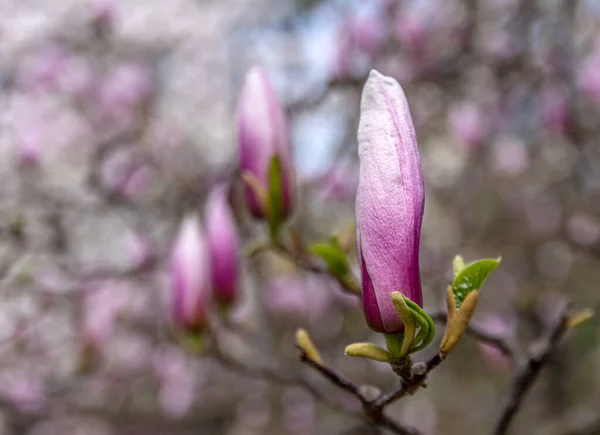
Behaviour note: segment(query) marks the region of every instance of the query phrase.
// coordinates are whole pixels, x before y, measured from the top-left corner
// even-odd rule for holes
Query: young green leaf
[[[482,259],[465,266],[456,276],[452,285],[452,289],[456,302],[457,309],[459,309],[465,299],[470,292],[480,290],[486,279],[498,266],[500,264],[501,258],[496,259]]]
[[[320,243],[309,246],[309,249],[313,254],[323,259],[325,262],[329,271],[335,276],[340,279],[345,279],[349,273],[349,267],[348,260],[345,253],[339,248],[339,245],[332,243],[333,244]]]

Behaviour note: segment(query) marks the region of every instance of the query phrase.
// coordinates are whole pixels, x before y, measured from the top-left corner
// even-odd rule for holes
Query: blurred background
[[[300,202],[292,223],[309,243],[346,230],[352,224],[357,172],[356,136],[361,88],[371,67],[396,78],[405,89],[417,130],[426,186],[426,210],[420,249],[425,308],[440,310],[455,253],[467,259],[502,256],[503,262],[482,293],[476,320],[495,333],[508,335],[524,353],[546,328],[558,301],[567,296],[578,307],[600,308],[600,6],[598,0],[169,0],[0,0],[0,434],[172,435],[345,434],[377,433],[360,421],[346,416],[298,385],[282,384],[230,366],[213,356],[198,357],[179,347],[170,335],[165,307],[171,245],[184,212],[200,208],[212,183],[231,177],[236,169],[235,106],[246,71],[256,63],[265,67],[289,115]],[[293,337],[296,327],[307,328],[329,365],[354,380],[389,392],[397,380],[387,365],[343,356],[344,346],[354,341],[382,341],[366,327],[357,299],[344,294],[332,280],[302,271],[273,254],[244,262],[243,296],[228,319],[236,327],[223,337],[236,360],[250,367],[275,364],[304,375],[338,401],[358,410],[360,404],[297,363]],[[467,337],[430,379],[427,388],[390,406],[389,415],[428,434],[489,434],[508,393],[514,363],[495,350]],[[600,352],[597,319],[569,335],[532,391],[512,427],[513,434],[587,435],[600,434]],[[249,217],[241,197],[234,195],[233,203],[243,240],[249,244],[265,238],[264,228]]]

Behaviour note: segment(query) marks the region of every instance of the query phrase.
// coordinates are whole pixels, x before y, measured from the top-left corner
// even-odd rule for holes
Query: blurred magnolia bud
[[[110,74],[104,83],[100,91],[100,101],[105,110],[111,112],[116,116],[120,116],[126,114],[149,97],[153,90],[153,82],[150,71],[144,66],[137,64],[125,64],[120,66]]]
[[[269,213],[267,197],[271,181],[269,173],[274,156],[278,156],[281,167],[280,179],[281,201],[280,207],[282,218],[288,217],[293,211],[294,197],[294,173],[291,161],[287,120],[283,108],[278,100],[270,81],[265,71],[259,67],[254,67],[247,73],[238,103],[237,110],[237,135],[240,169],[247,182],[245,194],[251,213],[258,218],[267,218]]]
[[[481,108],[474,103],[466,102],[454,106],[450,109],[449,116],[449,123],[453,133],[458,140],[468,148],[474,149],[479,147],[483,142],[487,128],[486,123],[483,117]]]
[[[15,140],[18,164],[23,167],[34,167],[39,165],[41,160],[44,147],[44,141],[42,128],[31,121],[30,125],[25,125],[18,129]]]
[[[426,52],[429,31],[426,24],[423,19],[422,15],[409,11],[400,11],[395,18],[394,29],[394,33],[396,37],[408,54],[413,57],[420,56],[424,56]]]
[[[386,26],[385,20],[381,12],[369,10],[357,14],[352,21],[352,25],[355,43],[358,50],[368,55],[373,56],[379,53],[383,46],[385,40]]]
[[[404,331],[404,326],[392,302],[391,293],[399,292],[418,305],[423,305],[419,266],[420,234],[424,210],[424,185],[416,136],[407,100],[401,86],[393,79],[372,70],[363,89],[358,134],[358,148],[360,171],[356,202],[357,244],[358,261],[361,266],[363,307],[365,318],[370,328],[377,332],[395,333]]]
[[[205,225],[211,262],[211,272],[213,296],[218,303],[227,306],[235,301],[238,291],[239,265],[239,238],[237,229],[227,198],[227,189],[226,185],[219,185],[212,190],[207,200],[205,214]]]
[[[206,314],[210,285],[210,271],[209,256],[202,231],[195,215],[188,215],[183,221],[173,247],[171,259],[171,267],[170,271],[171,279],[170,299],[172,317],[176,326],[190,332],[200,332],[206,325]]]
[[[26,59],[20,71],[20,75],[19,80],[23,82],[24,87],[30,90],[46,89],[54,87],[58,82],[63,71],[65,63],[67,59],[67,52],[65,48],[58,45],[51,45],[42,49]]]
[[[101,35],[103,35],[110,30],[114,22],[115,16],[115,5],[114,0],[96,0],[93,5],[92,16],[92,22],[97,31]]]

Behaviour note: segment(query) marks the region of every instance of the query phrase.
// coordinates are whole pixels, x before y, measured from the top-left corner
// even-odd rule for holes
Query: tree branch
[[[362,418],[366,421],[379,427],[388,429],[397,434],[402,435],[420,435],[420,432],[415,428],[401,425],[387,417],[383,412],[385,406],[391,402],[380,403],[380,399],[370,400],[362,394],[360,387],[340,374],[324,365],[318,363],[311,359],[302,348],[297,347],[299,354],[299,360],[321,374],[333,384],[339,388],[349,393],[358,399],[362,405],[363,411]]]
[[[522,367],[517,371],[513,380],[509,398],[496,425],[494,432],[495,435],[502,435],[506,434],[511,423],[526,395],[537,378],[541,370],[549,360],[556,347],[567,330],[567,310],[568,306],[566,303],[562,309],[558,318],[545,339],[539,344],[531,347],[529,357]]]

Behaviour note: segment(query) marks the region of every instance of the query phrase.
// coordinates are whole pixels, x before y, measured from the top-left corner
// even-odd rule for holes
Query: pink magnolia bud
[[[283,217],[288,217],[292,213],[294,198],[294,178],[290,155],[289,139],[286,116],[265,71],[259,67],[254,67],[247,73],[244,85],[238,102],[237,113],[237,137],[240,167],[243,173],[251,174],[265,189],[269,190],[269,169],[273,156],[278,155],[281,163],[282,173]],[[257,197],[256,193],[250,186],[246,186],[246,197],[252,214],[258,218],[265,218],[267,214],[266,205]]]
[[[390,293],[398,291],[422,307],[422,292],[419,271],[419,251],[420,233],[424,209],[424,187],[416,136],[406,97],[400,85],[393,79],[372,70],[363,90],[358,135],[360,170],[356,201],[357,251],[362,274],[363,309],[367,323],[373,331],[391,333],[403,331],[403,325],[392,303]]]
[[[211,271],[213,294],[215,301],[228,306],[235,301],[237,293],[239,270],[239,239],[237,230],[226,195],[227,191],[226,186],[217,186],[210,194],[207,201],[205,213],[205,224],[211,261]]]
[[[189,215],[183,221],[173,248],[171,260],[171,306],[174,323],[183,329],[194,332],[201,330],[205,325],[207,304],[209,292],[210,276],[209,254],[205,244],[204,236],[195,215]]]

